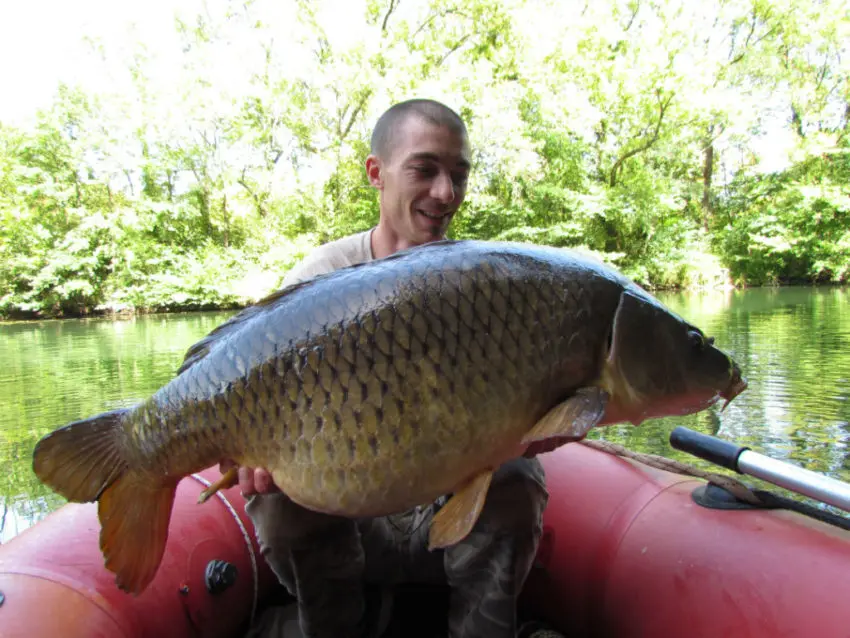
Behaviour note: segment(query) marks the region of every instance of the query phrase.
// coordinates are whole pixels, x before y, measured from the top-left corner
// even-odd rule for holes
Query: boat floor
[[[388,626],[380,638],[444,638],[447,634],[447,618],[449,598],[449,589],[443,586],[404,584],[394,588],[392,599],[392,612]],[[293,599],[282,587],[280,591],[261,609],[254,624],[241,638],[289,638],[282,625],[293,618]],[[518,638],[572,638],[556,631],[540,631],[541,626],[548,628],[545,622],[520,615],[518,619]],[[381,595],[377,588],[368,588],[367,593],[367,614],[376,614]]]

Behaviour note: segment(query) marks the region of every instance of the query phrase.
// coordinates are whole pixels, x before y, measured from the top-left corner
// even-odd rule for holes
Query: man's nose
[[[446,204],[451,203],[455,197],[454,185],[450,176],[445,172],[441,171],[436,177],[432,185],[431,194],[433,198]]]

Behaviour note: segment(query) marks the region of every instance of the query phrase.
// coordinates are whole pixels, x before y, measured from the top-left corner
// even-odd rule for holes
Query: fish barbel
[[[615,270],[566,250],[522,244],[449,240],[432,243],[314,278],[283,289],[232,317],[189,349],[177,376],[141,403],[65,425],[44,436],[35,447],[33,469],[42,482],[72,502],[98,501],[101,551],[121,590],[139,594],[152,581],[163,556],[176,486],[182,478],[229,458],[241,465],[268,468],[277,486],[296,502],[311,510],[349,517],[386,515],[453,494],[431,524],[430,548],[446,547],[466,537],[480,512],[494,469],[549,439],[581,440],[594,426],[696,412],[723,398],[728,402],[747,387],[736,364],[706,336]]]

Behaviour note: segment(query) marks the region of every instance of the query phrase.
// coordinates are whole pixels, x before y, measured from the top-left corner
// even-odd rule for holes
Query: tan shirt
[[[371,235],[375,228],[341,238],[318,247],[309,254],[286,274],[281,287],[287,286],[310,278],[317,275],[331,272],[346,267],[373,260],[374,258],[371,247]]]

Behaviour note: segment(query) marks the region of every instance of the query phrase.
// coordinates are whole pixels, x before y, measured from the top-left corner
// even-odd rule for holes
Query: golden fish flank
[[[455,494],[433,522],[429,541],[434,548],[457,542],[470,532],[484,501],[493,469],[537,442],[556,436],[579,440],[594,426],[702,410],[721,398],[731,399],[746,387],[735,364],[697,330],[612,269],[567,251],[519,244],[445,241],[433,243],[363,265],[336,271],[282,290],[225,322],[189,350],[177,376],[142,404],[69,424],[43,437],[35,448],[33,467],[40,480],[71,501],[98,501],[101,549],[119,587],[136,594],[148,586],[161,562],[176,485],[184,477],[229,457],[248,466],[267,467],[277,483],[294,501],[318,511],[358,517],[398,512],[448,493]]]

